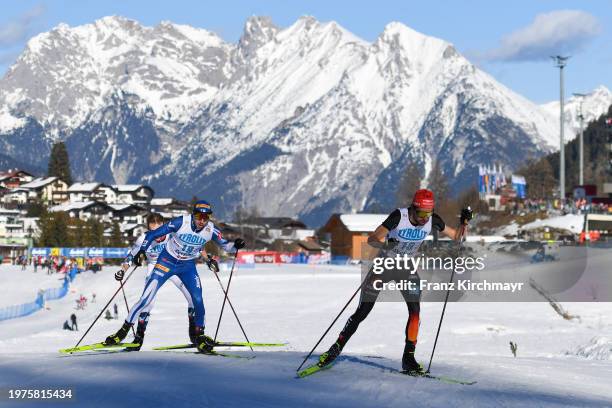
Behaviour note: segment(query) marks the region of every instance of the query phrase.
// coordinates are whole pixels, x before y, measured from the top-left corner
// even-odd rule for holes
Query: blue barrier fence
[[[61,248],[39,247],[34,247],[31,251],[31,256],[40,256],[47,257],[52,256],[81,257],[98,258],[96,257],[109,258],[124,258],[128,255],[129,248]]]
[[[75,278],[78,271],[77,267],[75,266],[66,274],[61,287],[47,289],[43,291],[41,290],[34,301],[28,303],[0,308],[0,321],[7,320],[20,317],[27,316],[43,308],[46,300],[54,300],[62,298],[68,293],[70,284]]]
[[[331,259],[330,263],[334,265],[345,265],[349,264],[350,260],[351,260],[350,257],[346,256],[342,256],[336,255],[338,256],[332,256]]]

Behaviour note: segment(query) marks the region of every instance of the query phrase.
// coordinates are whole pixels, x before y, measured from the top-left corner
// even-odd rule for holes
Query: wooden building
[[[386,218],[388,214],[333,214],[322,229],[323,233],[330,234],[331,242],[331,252],[332,256],[347,256],[353,259],[362,259],[366,254],[362,254],[362,248],[367,242],[368,235],[376,229]]]

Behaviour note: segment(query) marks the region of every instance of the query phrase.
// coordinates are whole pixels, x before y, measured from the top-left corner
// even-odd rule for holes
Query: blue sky
[[[163,20],[192,25],[214,31],[227,41],[236,42],[240,37],[245,20],[252,15],[270,16],[279,27],[288,27],[301,15],[311,15],[321,21],[333,20],[365,40],[373,41],[390,21],[399,21],[422,33],[440,38],[453,43],[460,52],[505,85],[537,103],[547,102],[559,98],[558,71],[547,57],[558,53],[572,55],[566,70],[566,95],[576,92],[588,92],[600,84],[612,89],[612,8],[610,1],[521,0],[510,2],[475,0],[453,1],[390,1],[386,0],[368,1],[294,1],[290,0],[240,1],[201,1],[79,0],[36,1],[22,0],[17,2],[3,2],[3,11],[0,17],[0,74],[4,73],[32,35],[49,30],[61,22],[74,26],[88,23],[107,15],[120,15],[137,20],[145,25],[154,25]]]

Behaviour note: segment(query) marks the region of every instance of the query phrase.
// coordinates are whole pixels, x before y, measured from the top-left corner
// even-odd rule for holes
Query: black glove
[[[140,266],[141,266],[144,261],[145,259],[146,261],[146,254],[144,250],[141,249],[133,256],[132,261],[133,265]]]
[[[215,273],[218,273],[220,269],[219,268],[218,262],[214,259],[213,259],[211,255],[208,255],[208,260],[207,258],[206,263],[209,269]]]
[[[244,248],[246,245],[245,241],[243,239],[239,238],[237,238],[234,242],[234,246],[237,250],[240,249]]]
[[[471,207],[468,206],[468,207],[461,210],[460,220],[460,224],[463,225],[467,225],[470,220],[472,220],[473,216],[473,211],[472,213]]]
[[[114,276],[117,281],[122,281],[125,273],[123,269],[121,269],[117,271]]]

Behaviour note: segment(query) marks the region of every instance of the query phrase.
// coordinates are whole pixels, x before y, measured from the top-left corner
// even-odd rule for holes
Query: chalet
[[[114,201],[106,201],[110,203],[123,204],[137,204],[146,205],[150,203],[154,196],[154,190],[148,186],[142,185],[132,184],[130,185],[114,185],[111,187],[115,190],[116,198]]]
[[[109,204],[113,211],[113,218],[123,224],[129,224],[144,225],[147,214],[146,208],[143,206],[132,204]]]
[[[88,183],[83,183],[79,182],[71,185],[67,190],[69,197],[69,202],[80,202],[97,201],[106,202],[108,191],[108,186],[101,183],[94,182]]]
[[[2,195],[1,202],[5,204],[25,204],[28,202],[31,193],[30,190],[21,188],[14,188],[7,191]]]
[[[111,222],[113,218],[113,208],[103,202],[95,201],[86,201],[82,202],[69,202],[49,208],[49,212],[66,212],[71,217],[83,220],[87,220],[91,218],[95,218],[104,222]]]
[[[160,213],[164,218],[169,219],[191,213],[191,207],[189,203],[171,198],[152,198],[149,204],[151,212]]]
[[[17,188],[23,184],[30,182],[34,179],[33,175],[25,171],[17,169],[13,169],[5,172],[0,172],[0,186],[10,189]]]
[[[23,217],[23,211],[0,208],[0,255],[6,260],[13,259],[26,253],[28,248],[32,246],[34,236],[38,235],[39,231],[37,223],[39,219],[31,217]]]
[[[48,205],[56,205],[68,200],[68,185],[62,180],[57,177],[40,177],[22,185],[17,189],[17,193],[23,190],[27,190],[27,202],[30,202],[39,200]]]
[[[368,235],[376,229],[386,218],[387,214],[333,214],[322,229],[323,232],[331,235],[331,252],[332,256],[347,256],[353,259],[362,259],[364,255],[361,250],[367,241]]]
[[[147,231],[147,228],[143,224],[129,223],[121,223],[120,227],[122,234],[128,241],[131,246],[134,242],[139,236]]]
[[[261,226],[261,229],[265,231],[265,235],[269,238],[271,242],[278,239],[283,240],[288,240],[297,241],[304,240],[315,235],[315,229],[308,229],[304,223],[298,220],[287,217],[253,217],[248,219],[247,223],[250,224]]]

